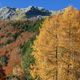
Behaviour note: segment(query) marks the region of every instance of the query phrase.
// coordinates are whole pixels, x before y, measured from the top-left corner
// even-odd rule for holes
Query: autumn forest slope
[[[41,25],[42,20],[35,19],[31,21],[29,20],[24,20],[12,21],[8,21],[0,20],[0,63],[2,66],[4,70],[4,72],[6,76],[10,75],[14,73],[15,75],[14,67],[17,66],[21,66],[21,62],[22,56],[24,53],[22,52],[22,48],[24,48],[24,44],[31,38],[35,36],[37,34],[38,34],[40,23]],[[2,73],[1,71],[0,73]]]
[[[46,16],[45,18],[36,18],[38,17],[31,19],[17,20],[13,21],[9,20],[0,20],[0,80],[79,80],[80,78],[80,11],[72,7],[67,7],[69,8],[66,8],[61,11],[57,12],[54,14],[50,16]]]

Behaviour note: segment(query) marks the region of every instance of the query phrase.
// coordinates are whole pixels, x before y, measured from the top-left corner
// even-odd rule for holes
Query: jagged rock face
[[[30,6],[26,8],[20,8],[22,9],[17,8],[13,8],[7,7],[0,8],[0,19],[4,20],[9,19],[11,20],[18,19],[30,18],[35,17],[41,17],[39,18],[46,16],[48,16],[52,13],[50,11],[46,10],[43,8],[31,6]]]
[[[36,16],[34,17],[39,16],[49,16],[51,13],[49,11],[42,8],[34,7],[32,6],[29,11],[26,12],[26,13],[29,17],[33,17]]]
[[[4,7],[0,9],[0,19],[9,19],[16,14],[15,11],[15,9],[14,8]]]

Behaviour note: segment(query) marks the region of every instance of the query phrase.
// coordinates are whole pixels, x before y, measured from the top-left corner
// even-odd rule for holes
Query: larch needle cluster
[[[34,43],[33,49],[34,49],[33,53],[32,53],[35,59],[35,64],[31,66],[31,73],[35,80],[79,80],[80,78],[80,11],[78,11],[78,10],[71,7],[67,7],[69,8],[66,8],[63,12],[55,14],[56,15],[46,18],[43,24],[41,30],[40,28],[40,33],[38,37],[37,35],[37,38]]]

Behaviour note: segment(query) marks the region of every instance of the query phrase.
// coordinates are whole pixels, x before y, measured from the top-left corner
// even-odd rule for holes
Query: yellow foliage
[[[35,59],[35,63],[36,63],[31,71],[31,73],[34,78],[38,76],[39,78],[39,80],[79,80],[80,78],[80,58],[79,60],[80,56],[80,11],[77,10],[71,7],[69,7],[65,9],[63,13],[55,14],[57,15],[53,16],[46,18],[46,19],[43,24],[41,30],[40,28],[40,33],[36,40],[35,40],[33,48],[34,49],[33,54]]]

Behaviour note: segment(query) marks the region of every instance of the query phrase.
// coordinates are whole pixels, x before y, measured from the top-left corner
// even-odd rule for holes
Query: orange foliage
[[[77,10],[71,7],[67,7],[69,8],[66,8],[63,12],[50,17],[45,20],[42,26],[42,29],[40,29],[40,33],[36,40],[35,40],[33,48],[34,48],[33,54],[35,59],[35,63],[37,63],[32,67],[31,68],[31,73],[34,78],[38,76],[39,78],[39,80],[76,80],[80,79],[80,11]]]
[[[5,74],[8,75],[13,73],[13,69],[14,65],[20,65],[21,63],[21,53],[20,55],[21,51],[20,47],[21,49],[21,45],[22,45],[32,37],[33,37],[34,33],[33,32],[23,31],[22,29],[18,28],[17,29],[18,25],[28,24],[29,20],[28,22],[26,21],[22,20],[24,21],[1,21],[0,19],[0,57],[4,55],[9,55],[9,58],[7,66],[2,66],[4,69]],[[13,35],[17,34],[15,33],[19,33],[18,37],[15,39],[14,39]],[[5,43],[9,40],[13,40],[12,41],[11,43],[7,43],[7,44]],[[34,22],[35,21],[31,22],[34,23]],[[12,24],[16,23],[15,24],[15,25]]]

